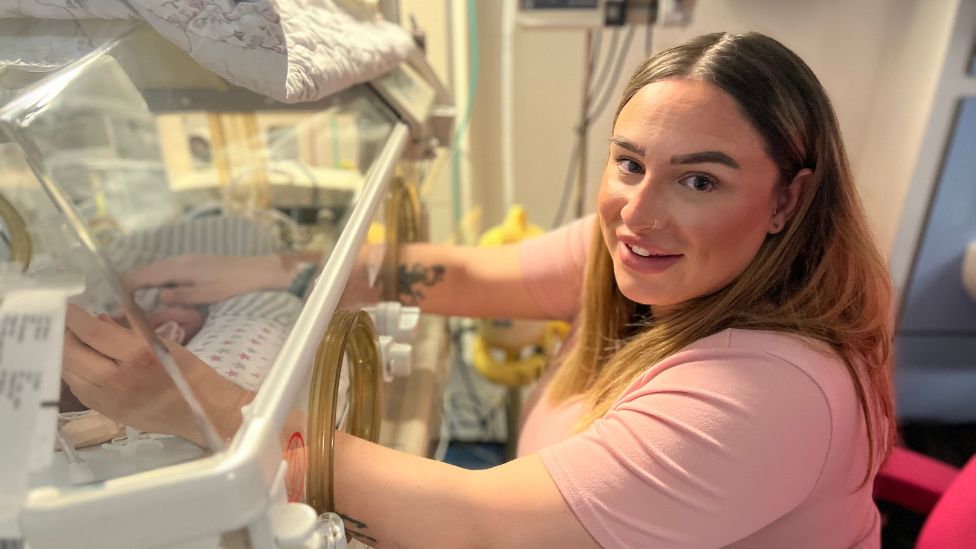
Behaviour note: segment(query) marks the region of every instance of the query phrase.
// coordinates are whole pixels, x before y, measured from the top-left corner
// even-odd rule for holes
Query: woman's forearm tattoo
[[[415,263],[409,268],[405,265],[399,265],[399,285],[398,292],[403,298],[403,302],[410,305],[417,305],[425,296],[421,288],[422,286],[431,287],[443,281],[446,269],[443,265],[434,265],[426,266],[419,263]]]
[[[338,512],[339,517],[350,526],[355,528],[355,530],[347,526],[345,531],[348,534],[358,539],[374,544],[377,542],[377,539],[362,532],[359,530],[365,530],[369,527],[364,523],[346,515]]]

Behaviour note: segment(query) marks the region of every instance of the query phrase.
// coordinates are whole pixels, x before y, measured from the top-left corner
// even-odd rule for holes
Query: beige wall
[[[759,31],[776,38],[799,54],[819,77],[834,103],[852,166],[873,225],[886,252],[890,246],[915,159],[940,58],[943,53],[942,36],[954,10],[955,0],[698,0],[692,24],[685,28],[656,28],[652,37],[653,53],[703,33]],[[516,196],[534,221],[547,227],[554,217],[572,146],[572,128],[578,119],[582,92],[584,33],[578,30],[536,29],[517,28],[515,39],[515,148]],[[503,215],[500,162],[500,122],[499,55],[501,2],[477,2],[481,38],[481,73],[472,124],[472,153],[476,199],[484,208],[486,225],[496,223]],[[644,57],[645,39],[643,27],[637,31],[610,106],[591,128],[588,141],[587,208],[592,211],[605,160],[612,113],[628,77]],[[604,31],[604,54],[610,31]]]
[[[837,0],[810,2],[799,0],[777,1],[714,0],[699,2],[695,23],[688,29],[660,31],[655,38],[655,51],[672,46],[696,34],[721,30],[736,32],[754,30],[772,36],[792,49],[811,66],[830,96],[840,124],[852,170],[870,222],[883,251],[890,253],[904,200],[914,169],[956,9],[957,0]]]
[[[942,162],[941,139],[936,139],[939,145],[925,147],[922,142],[936,102],[946,101],[935,96],[948,50],[958,3],[954,0],[934,0],[914,2],[899,2],[887,42],[860,153],[860,162],[854,166],[854,172],[865,208],[882,250],[891,257],[898,227],[901,222],[910,185],[920,163]],[[925,178],[934,178],[930,173]]]
[[[927,121],[958,0],[698,0],[692,25],[684,28],[655,28],[650,45],[653,53],[703,33],[759,31],[778,39],[802,57],[817,74],[834,103],[854,173],[872,225],[885,252],[890,250]],[[573,144],[573,128],[580,116],[585,36],[582,30],[516,28],[515,37],[515,154],[516,200],[526,206],[531,220],[546,227],[553,221]],[[481,56],[478,87],[471,119],[471,147],[467,153],[472,166],[473,202],[483,207],[483,228],[498,222],[504,214],[501,181],[500,62],[501,0],[477,1]],[[606,147],[613,111],[627,79],[645,56],[645,28],[638,28],[608,108],[589,130],[586,209],[592,211],[606,159]],[[405,24],[412,13],[428,32],[428,54],[432,64],[450,85],[450,6],[465,0],[400,0]],[[440,239],[450,233],[449,166],[427,200],[435,214],[434,237]],[[611,32],[604,29],[603,58]]]

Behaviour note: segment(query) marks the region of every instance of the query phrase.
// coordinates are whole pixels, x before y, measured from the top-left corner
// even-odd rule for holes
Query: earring
[[[780,224],[777,222],[773,224],[773,229],[777,231],[780,229]]]

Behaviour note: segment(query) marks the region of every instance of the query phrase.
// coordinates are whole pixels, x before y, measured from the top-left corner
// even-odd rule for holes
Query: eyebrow
[[[646,150],[642,147],[622,136],[614,136],[610,138],[610,142],[618,146],[641,156],[645,156]]]
[[[719,151],[704,151],[685,155],[672,156],[670,163],[674,165],[705,163],[716,163],[724,165],[734,169],[739,169],[739,165],[730,157],[724,153]]]
[[[704,163],[716,163],[724,165],[737,170],[741,167],[733,159],[723,152],[717,151],[705,151],[684,155],[672,156],[670,162],[673,165],[693,164]],[[610,142],[618,146],[641,156],[646,156],[646,149],[642,147],[622,136],[615,136],[610,139]]]

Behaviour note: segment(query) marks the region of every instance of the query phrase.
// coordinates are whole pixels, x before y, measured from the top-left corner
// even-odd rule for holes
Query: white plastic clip
[[[396,342],[393,337],[385,335],[381,335],[379,339],[382,355],[384,382],[390,382],[396,377],[405,377],[410,375],[412,368],[412,347],[408,344]]]
[[[419,307],[404,306],[398,302],[393,301],[379,302],[376,306],[362,308],[371,318],[380,336],[392,336],[397,342],[411,342],[419,336],[421,314]]]
[[[102,444],[102,448],[112,450],[119,451],[123,457],[129,457],[134,456],[137,452],[147,450],[161,450],[165,446],[157,439],[164,438],[170,438],[170,435],[165,435],[146,433],[132,427],[126,427],[126,437],[119,437],[114,439],[109,443]]]

